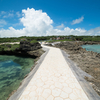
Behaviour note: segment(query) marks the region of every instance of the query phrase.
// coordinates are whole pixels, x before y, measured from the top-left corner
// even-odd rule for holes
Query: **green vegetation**
[[[0,45],[0,51],[12,51],[16,50],[17,47],[18,49],[20,45],[18,44],[2,44],[4,45]]]
[[[21,46],[19,45],[21,44],[14,44],[6,43],[8,44],[4,43],[6,44],[1,44],[0,47],[0,51],[14,51]],[[21,38],[20,41],[27,41],[31,43],[37,43],[39,41],[33,40],[29,41],[29,38],[28,40],[25,38]],[[4,38],[3,39],[4,41]],[[9,40],[9,39],[8,38],[8,40]],[[18,40],[19,40],[19,39],[18,38]],[[2,40],[2,42],[3,42],[3,41]],[[8,41],[7,40],[7,42],[8,42]]]
[[[16,38],[18,37],[8,38],[0,38],[0,43],[9,42],[15,42],[26,41],[30,41],[32,43],[36,43],[36,41],[47,41],[51,42],[62,41],[100,41],[100,36],[77,36],[72,35],[68,36],[48,36],[34,37],[28,37],[24,36],[20,37]]]
[[[31,41],[29,42],[31,43],[37,43],[39,41],[33,40]]]
[[[11,49],[9,49],[13,51],[21,46],[20,45],[20,44],[13,44],[12,46],[11,44]]]
[[[70,37],[74,39],[72,40],[83,41],[92,41],[99,42],[100,40],[100,36],[74,36]]]
[[[20,38],[0,38],[0,43],[9,42],[19,42],[20,40]]]

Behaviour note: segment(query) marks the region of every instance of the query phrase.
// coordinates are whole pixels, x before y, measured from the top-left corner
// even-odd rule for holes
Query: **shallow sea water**
[[[34,59],[30,58],[25,58],[13,56],[1,55],[0,56],[0,100],[6,100],[10,93],[18,88],[21,82],[24,78],[25,75],[29,73],[31,68],[34,64]]]
[[[88,51],[92,51],[95,52],[100,53],[100,45],[83,45],[82,48],[84,48]]]

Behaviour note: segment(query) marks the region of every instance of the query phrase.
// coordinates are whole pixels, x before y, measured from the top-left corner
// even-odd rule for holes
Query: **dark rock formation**
[[[33,51],[41,48],[41,46],[38,42],[34,43],[31,43],[27,41],[22,41],[20,42],[20,46],[19,50],[24,51]]]
[[[11,50],[10,47],[11,49],[11,45],[4,45],[9,48],[6,49],[8,50],[4,50],[4,48],[2,49],[1,47],[2,50],[0,52],[1,55],[11,55],[22,56],[35,58],[40,56],[42,54],[40,52],[42,47],[41,46],[38,42],[34,43],[31,43],[27,41],[22,41],[21,40],[20,45],[17,49],[16,47],[15,50]],[[39,50],[40,50],[40,51],[39,52]]]

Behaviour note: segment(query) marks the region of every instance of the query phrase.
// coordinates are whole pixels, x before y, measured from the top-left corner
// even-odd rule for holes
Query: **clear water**
[[[24,76],[30,72],[30,70],[34,63],[34,59],[30,58],[25,58],[13,56],[10,56],[0,55],[0,100],[6,100],[10,93],[15,90],[19,87],[21,82],[24,78]]]
[[[88,51],[92,51],[95,52],[100,53],[100,45],[83,45],[82,48],[84,48]]]

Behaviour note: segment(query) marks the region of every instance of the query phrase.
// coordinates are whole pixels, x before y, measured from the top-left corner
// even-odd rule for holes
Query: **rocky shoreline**
[[[55,47],[63,49],[65,51],[70,55],[69,58],[76,63],[78,67],[79,67],[84,71],[93,77],[94,78],[84,77],[89,83],[98,94],[100,97],[100,54],[95,52],[90,51],[86,51],[86,49],[84,49],[80,46],[83,45],[89,44],[91,45],[96,44],[100,44],[100,42],[83,42],[79,41],[81,42],[77,41],[79,42],[72,41],[74,42],[70,41],[71,42],[67,41],[69,42],[62,42],[58,44],[55,44]]]
[[[27,41],[21,41],[19,45],[21,45],[13,50],[12,51],[11,46],[13,46],[13,43],[12,45],[10,44],[4,44],[3,43],[4,47],[8,48],[6,49],[7,50],[3,49],[0,51],[0,55],[13,55],[17,56],[26,57],[36,58],[41,56],[41,53],[40,52],[42,47],[41,46],[38,42],[34,43],[31,43]]]

